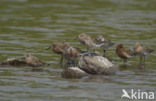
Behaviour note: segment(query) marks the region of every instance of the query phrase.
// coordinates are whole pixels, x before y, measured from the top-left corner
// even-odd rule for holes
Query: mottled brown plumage
[[[143,45],[138,42],[137,41],[134,47],[134,51],[135,55],[140,56],[140,63],[142,63],[142,56],[144,59],[144,63],[145,61],[145,57],[154,51],[155,50],[143,47]]]
[[[96,45],[95,40],[88,35],[84,33],[83,33],[79,35],[78,38],[82,44],[86,45],[87,47],[87,51],[89,51],[89,49],[94,49],[94,52],[96,48],[102,48],[100,47],[104,44],[103,43],[97,44]]]
[[[81,53],[81,50],[78,48],[73,47],[69,45],[65,47],[63,53],[64,58],[66,59],[68,63],[75,65],[76,63],[75,62],[78,57],[79,53]]]
[[[91,48],[93,48],[95,43],[94,42],[91,37],[84,33],[83,33],[79,35],[78,38],[82,44],[86,45],[87,47],[87,51]]]
[[[106,50],[114,45],[114,43],[110,40],[107,39],[100,35],[99,36],[95,38],[96,45],[97,44],[102,44],[102,43],[104,44],[100,47],[102,48],[104,52],[104,57],[106,54]]]
[[[24,57],[16,58],[10,58],[6,60],[5,60],[2,62],[0,62],[0,65],[4,65],[17,66],[28,66],[37,67],[45,65],[46,63],[43,62],[38,58],[34,56],[33,56],[29,53],[27,53]]]
[[[44,63],[38,58],[34,56],[33,56],[29,53],[27,53],[25,59],[26,63],[31,66],[34,67],[36,67],[44,65],[46,63]]]
[[[47,49],[50,49],[51,48],[54,53],[61,55],[60,63],[62,64],[63,62],[63,53],[66,46],[67,48],[68,44],[65,42],[59,43],[53,42],[49,48]]]
[[[68,44],[64,42],[60,43],[53,42],[51,46],[53,52],[57,54],[63,54],[63,51],[66,46],[68,46]]]
[[[117,45],[116,50],[116,54],[121,58],[124,60],[125,63],[129,57],[130,58],[134,56],[134,52],[131,50],[127,48],[124,48],[122,44],[118,44],[120,45]]]

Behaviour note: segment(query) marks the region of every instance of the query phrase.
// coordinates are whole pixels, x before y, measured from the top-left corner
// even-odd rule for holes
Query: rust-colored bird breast
[[[124,49],[122,44],[119,44],[116,49],[116,51],[117,55],[121,58],[126,59],[128,58],[128,54],[126,50]]]
[[[122,46],[124,45],[120,44],[118,46],[117,44],[117,49],[122,48],[124,47]]]

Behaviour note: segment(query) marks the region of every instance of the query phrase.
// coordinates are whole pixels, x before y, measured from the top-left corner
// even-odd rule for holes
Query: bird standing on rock
[[[138,42],[137,41],[134,47],[134,54],[138,56],[140,56],[140,63],[142,63],[142,57],[145,64],[145,57],[154,51],[155,50],[143,47],[143,45]]]
[[[89,49],[94,49],[94,52],[96,48],[100,48],[103,44],[104,46],[104,43],[97,44],[93,41],[95,40],[91,38],[91,37],[84,33],[83,33],[79,35],[78,38],[82,44],[86,45],[87,47],[87,51],[89,51]]]
[[[64,50],[63,54],[67,61],[67,64],[74,64],[75,66],[75,61],[78,56],[78,51],[74,48],[71,46],[67,46]]]
[[[44,63],[38,58],[34,56],[33,56],[29,53],[27,53],[25,58],[25,62],[29,65],[33,67],[36,67],[44,65],[46,63]]]
[[[120,45],[117,45],[116,50],[116,54],[125,61],[124,62],[124,63],[127,62],[127,59],[133,57],[134,56],[134,52],[131,50],[127,48],[124,48],[122,44],[118,44]]]
[[[69,45],[68,45],[64,48],[63,53],[63,55],[66,60],[67,60],[67,64],[72,64],[70,65],[76,66],[76,59],[78,58],[79,54],[83,53],[85,51],[80,50],[79,48],[73,47]]]

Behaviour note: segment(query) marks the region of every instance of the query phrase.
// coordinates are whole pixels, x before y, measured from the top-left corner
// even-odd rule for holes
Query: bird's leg
[[[64,68],[66,64],[66,60],[62,62],[61,65],[63,68]]]
[[[124,61],[123,60],[124,64],[127,62],[127,59],[123,59]]]
[[[123,63],[125,64],[125,59],[123,59]]]
[[[79,66],[78,65],[78,61],[76,59],[75,61],[75,67]]]
[[[94,54],[95,52],[95,47],[93,50]]]
[[[66,65],[67,67],[71,65],[71,61],[67,60],[66,63]]]
[[[106,57],[106,50],[104,50],[104,55],[102,56]]]
[[[63,63],[63,59],[64,57],[62,53],[61,57],[60,62],[61,65]]]
[[[87,45],[86,49],[87,53],[89,51],[89,47]]]
[[[75,68],[76,64],[74,60],[73,59],[72,62],[72,66],[74,66]]]
[[[142,56],[140,56],[140,64],[142,64]]]
[[[143,56],[144,63],[145,65],[145,58],[147,57]]]

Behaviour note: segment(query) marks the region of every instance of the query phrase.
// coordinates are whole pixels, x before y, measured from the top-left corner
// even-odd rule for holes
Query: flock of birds
[[[110,74],[114,74],[116,69],[109,58],[106,54],[106,51],[114,45],[114,43],[110,40],[107,39],[102,36],[101,35],[94,38],[84,33],[81,34],[76,38],[84,45],[86,46],[86,50],[82,50],[79,48],[71,46],[69,43],[62,41],[64,42],[54,42],[46,49],[52,49],[53,52],[57,54],[61,55],[60,63],[63,67],[65,66],[70,68],[65,68],[65,69],[62,73],[62,77],[69,78],[80,78],[87,75],[92,74],[103,74],[107,75]],[[140,57],[140,63],[138,67],[141,69],[144,69],[145,64],[145,60],[146,56],[153,52],[155,50],[144,47],[144,46],[138,42],[137,42],[136,42],[133,49],[129,49],[124,47],[123,44],[118,44],[116,47],[115,51],[118,56],[122,59],[123,59],[123,62],[126,63],[128,59],[133,57],[138,56]],[[34,56],[29,53],[28,53],[23,57],[24,56],[17,58],[10,58],[1,62],[0,61],[0,66],[6,66],[4,65],[11,66],[25,66],[38,67],[46,65],[50,65],[42,61],[38,58]],[[101,49],[103,50],[103,54],[100,54],[98,51],[97,53],[97,49]],[[37,70],[40,68],[32,68]]]
[[[76,59],[77,60],[79,56],[81,56],[85,54],[96,53],[96,49],[102,49],[104,53],[103,52],[103,57],[107,57],[106,54],[106,50],[114,45],[114,43],[110,40],[107,39],[100,35],[95,38],[92,37],[84,33],[78,35],[77,39],[84,45],[86,46],[86,51],[84,51],[79,48],[74,47],[70,45],[66,42],[62,42],[58,43],[54,42],[48,47],[48,49],[52,49],[53,52],[57,54],[61,55],[60,63],[63,64],[67,64],[74,65],[75,67],[76,63]],[[123,58],[123,62],[126,63],[128,59],[133,57],[138,56],[140,57],[140,64],[141,64],[145,63],[145,59],[147,55],[148,55],[154,51],[155,50],[151,49],[145,47],[141,44],[138,42],[136,42],[133,49],[124,48],[123,44],[118,44],[116,47],[116,53],[122,60]],[[67,61],[65,62],[64,63],[64,58]],[[99,54],[98,52],[97,54]]]

